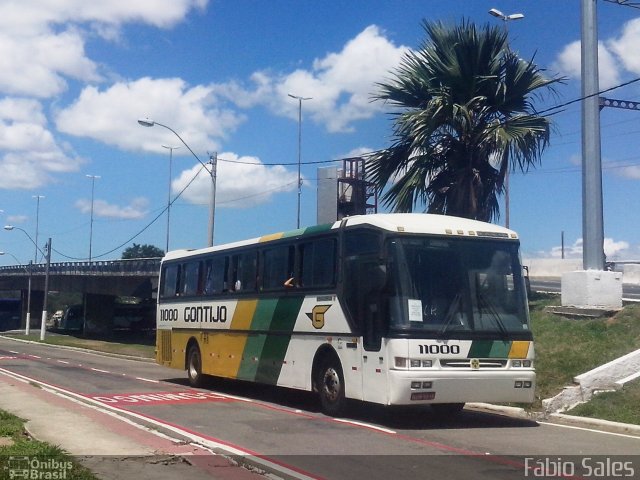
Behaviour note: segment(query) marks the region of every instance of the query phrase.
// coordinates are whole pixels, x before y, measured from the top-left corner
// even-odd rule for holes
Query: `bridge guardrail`
[[[129,275],[133,276],[140,275],[154,275],[159,274],[161,258],[141,258],[139,259],[127,259],[74,262],[62,262],[50,263],[49,270],[49,275],[111,275],[118,276]],[[0,266],[0,275],[23,275],[28,274],[30,269],[32,275],[45,275],[46,264],[34,264],[30,266],[25,265]]]

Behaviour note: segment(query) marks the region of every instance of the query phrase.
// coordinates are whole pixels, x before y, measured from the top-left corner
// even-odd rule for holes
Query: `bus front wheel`
[[[202,366],[202,360],[200,351],[198,345],[192,345],[188,351],[187,364],[187,373],[190,386],[194,387],[198,387],[202,386],[203,381]]]
[[[339,416],[345,411],[346,405],[345,389],[343,373],[338,360],[328,357],[322,364],[318,372],[317,386],[322,409],[327,414],[331,416]]]

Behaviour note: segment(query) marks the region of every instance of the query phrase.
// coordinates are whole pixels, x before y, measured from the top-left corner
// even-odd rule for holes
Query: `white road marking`
[[[567,425],[545,422],[538,421],[539,424],[563,428],[573,429],[603,434],[633,439],[640,440],[638,436],[606,431],[582,427]]]
[[[135,377],[136,380],[139,380],[151,383],[160,383],[160,381],[151,379],[149,379],[141,377]],[[124,373],[123,375],[125,375]]]
[[[112,372],[100,369],[94,368],[90,368],[90,370],[102,373],[108,373],[108,374]]]
[[[337,422],[342,423],[350,424],[387,433],[392,434],[396,434],[397,432],[386,428],[362,422],[344,419],[333,418],[333,420]]]

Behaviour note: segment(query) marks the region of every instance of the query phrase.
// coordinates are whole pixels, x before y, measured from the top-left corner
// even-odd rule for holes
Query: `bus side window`
[[[256,287],[257,265],[257,252],[255,251],[245,253],[232,255],[230,269],[231,273],[230,277],[232,282],[234,291],[255,291]]]
[[[268,291],[271,290],[279,290],[285,287],[293,287],[297,284],[294,274],[294,268],[295,250],[292,245],[281,245],[272,248],[266,249],[262,252],[261,260],[261,289]]]
[[[200,265],[200,261],[192,261],[187,263],[183,267],[183,279],[181,293],[184,296],[194,296],[198,294]]]
[[[335,273],[336,241],[332,238],[323,238],[300,244],[300,275],[299,286],[320,288],[333,286],[335,283]]]
[[[204,294],[206,295],[219,294],[227,291],[226,283],[228,266],[228,257],[224,256],[219,256],[206,260],[204,271]]]
[[[178,291],[179,267],[181,267],[177,264],[172,264],[164,267],[163,272],[162,279],[163,285],[161,290],[163,298],[171,298],[176,296]]]

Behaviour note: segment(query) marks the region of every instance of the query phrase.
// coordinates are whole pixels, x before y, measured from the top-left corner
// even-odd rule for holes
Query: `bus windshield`
[[[389,296],[390,330],[409,332],[413,330],[452,337],[474,333],[483,333],[504,336],[529,333],[528,313],[524,281],[519,258],[517,242],[489,239],[422,238],[406,236],[393,238],[387,241],[388,275],[387,289]]]

